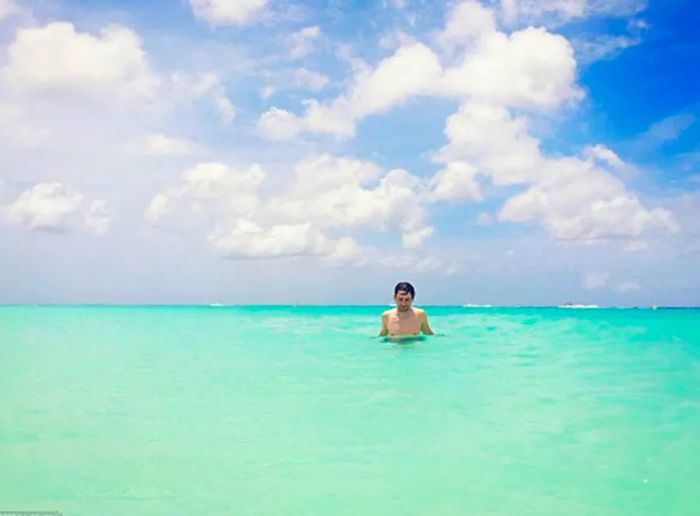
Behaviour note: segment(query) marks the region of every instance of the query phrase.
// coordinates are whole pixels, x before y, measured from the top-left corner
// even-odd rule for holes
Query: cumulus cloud
[[[442,72],[437,58],[427,46],[417,43],[412,45],[398,49],[395,54],[384,60],[373,70],[363,70],[355,77],[353,85],[347,93],[337,98],[329,104],[322,104],[313,99],[306,101],[306,112],[303,117],[298,117],[285,110],[285,120],[295,119],[296,134],[302,130],[320,133],[328,133],[338,136],[350,136],[354,134],[355,121],[371,114],[384,112],[416,95],[430,93]],[[268,118],[273,110],[278,116],[282,110],[276,107],[263,114],[261,120]]]
[[[539,220],[551,236],[557,239],[590,243],[608,240],[625,240],[642,241],[649,237],[659,237],[667,232],[675,233],[680,229],[671,212],[663,208],[645,209],[635,195],[627,190],[624,183],[605,170],[586,160],[574,157],[547,160],[543,166],[546,172],[541,179],[525,191],[510,198],[504,205],[499,215],[500,220],[515,222]]]
[[[210,245],[227,258],[279,257],[308,255],[321,258],[334,263],[357,264],[367,260],[370,253],[353,239],[351,232],[361,228],[383,232],[394,229],[399,231],[404,248],[418,248],[433,234],[433,228],[426,222],[428,195],[424,181],[403,170],[385,171],[372,162],[332,156],[325,154],[308,157],[296,164],[292,181],[280,195],[263,197],[258,189],[267,175],[257,164],[246,168],[231,167],[220,163],[203,163],[186,170],[178,183],[153,197],[145,213],[146,221],[158,227],[162,220],[188,206],[197,206],[211,214],[208,220],[212,227],[207,238]]]
[[[137,35],[129,29],[118,25],[111,25],[103,28],[98,36],[77,31],[70,22],[54,22],[43,27],[19,29],[7,52],[7,65],[2,71],[2,79],[10,89],[20,93],[52,93],[77,94],[81,97],[105,97],[128,99],[148,99],[154,96],[160,83],[159,77],[151,70]]]
[[[671,212],[663,208],[647,209],[615,174],[632,168],[621,160],[612,150],[602,145],[590,145],[583,150],[584,157],[572,156],[560,158],[548,158],[541,153],[539,141],[530,135],[527,120],[524,116],[514,116],[504,107],[465,101],[458,111],[447,119],[445,129],[448,143],[434,155],[436,161],[447,163],[447,167],[467,164],[476,170],[476,174],[486,177],[496,186],[527,185],[526,189],[508,199],[498,214],[498,220],[512,222],[540,222],[552,238],[587,243],[616,240],[629,250],[641,250],[668,232],[677,232],[679,227]]]
[[[435,155],[437,159],[453,165],[466,162],[497,185],[530,185],[527,189],[507,200],[498,214],[499,220],[513,222],[539,221],[553,238],[590,243],[608,240],[621,240],[628,249],[641,249],[649,238],[657,238],[667,232],[677,232],[679,228],[672,214],[664,208],[646,209],[634,194],[628,191],[624,183],[614,175],[615,171],[628,167],[613,151],[601,145],[587,147],[584,151],[585,159],[573,156],[555,159],[544,157],[539,148],[539,142],[528,133],[526,119],[513,117],[503,108],[466,103],[455,114],[448,118],[445,132],[450,142]]]
[[[196,17],[203,19],[213,25],[242,25],[252,21],[263,12],[268,3],[268,0],[189,0],[191,6]]]
[[[527,28],[508,35],[495,31],[482,36],[473,52],[468,52],[461,64],[445,71],[444,89],[455,97],[470,97],[484,103],[490,103],[501,106],[540,109],[554,109],[567,100],[577,101],[584,95],[575,84],[576,64],[572,47],[564,37],[550,33],[541,28]]]
[[[485,33],[493,32],[496,28],[496,24],[493,11],[484,7],[481,3],[474,1],[466,1],[455,4],[449,12],[445,28],[438,33],[436,37],[436,41],[441,47],[450,49],[454,47],[461,47],[467,44],[473,43],[475,39]]]
[[[289,140],[296,136],[302,129],[303,125],[303,121],[289,111],[277,107],[273,107],[261,115],[256,124],[259,134],[271,140]]]
[[[488,175],[495,185],[501,186],[526,183],[540,178],[544,171],[541,165],[543,160],[539,147],[539,141],[529,134],[527,119],[522,116],[514,117],[506,108],[473,102],[465,102],[456,113],[448,117],[445,127],[445,134],[450,142],[436,153],[436,160],[449,163],[458,162],[471,164],[481,173]]]
[[[83,227],[96,234],[103,234],[108,228],[110,220],[106,210],[106,202],[99,200],[89,201],[81,194],[68,188],[57,182],[39,183],[24,192],[11,204],[4,209],[4,214],[7,221],[21,226],[29,230],[63,233],[73,226]]]
[[[508,34],[496,30],[489,10],[472,1],[457,5],[453,10],[444,30],[436,36],[439,43],[452,48],[463,44],[468,40],[473,43],[462,50],[462,56],[452,67],[443,67],[438,56],[425,43],[406,41],[390,56],[382,60],[373,68],[362,63],[353,61],[355,75],[347,91],[330,101],[322,103],[315,99],[307,99],[304,103],[306,110],[301,116],[284,109],[284,117],[288,121],[293,119],[293,131],[268,131],[273,138],[287,133],[291,138],[301,132],[325,133],[344,138],[354,136],[356,122],[368,116],[383,113],[418,96],[443,96],[506,108],[512,107],[539,110],[553,110],[568,102],[577,102],[584,94],[575,84],[576,64],[572,47],[565,38],[540,28],[529,28]],[[271,110],[261,116],[259,125],[274,119]],[[282,113],[275,111],[276,118]]]
[[[482,200],[482,195],[480,187],[476,179],[477,171],[473,166],[467,163],[457,161],[449,163],[447,167],[441,170],[430,179],[430,186],[431,190],[430,197],[432,201],[448,201],[469,200],[478,201]]]
[[[167,214],[174,204],[182,201],[193,202],[204,202],[208,204],[213,204],[219,213],[227,217],[250,216],[254,214],[260,203],[256,190],[266,176],[260,165],[253,164],[246,168],[232,167],[222,163],[211,162],[201,163],[184,171],[178,184],[155,196],[146,210],[145,217],[152,224],[156,224]]]
[[[311,221],[322,228],[353,227],[363,226],[380,230],[396,227],[401,231],[402,243],[405,247],[418,247],[432,235],[433,228],[426,223],[427,213],[424,206],[426,194],[424,186],[420,179],[403,170],[391,170],[379,178],[382,170],[373,163],[343,158],[338,158],[324,154],[301,161],[295,168],[295,178],[286,196],[274,200],[273,204],[284,220]]]
[[[348,237],[337,240],[330,239],[320,231],[307,222],[302,224],[277,224],[265,230],[254,222],[246,220],[240,220],[235,223],[234,227],[226,230],[218,229],[212,232],[208,237],[209,242],[227,258],[277,258],[295,256],[319,256],[334,260],[343,261],[352,260],[360,251],[355,241]]]
[[[288,43],[290,47],[290,57],[297,59],[305,56],[312,52],[314,45],[314,41],[320,36],[321,32],[319,26],[308,26],[293,34],[288,39]]]

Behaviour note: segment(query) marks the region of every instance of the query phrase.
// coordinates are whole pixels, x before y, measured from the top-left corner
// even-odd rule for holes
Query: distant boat
[[[559,308],[600,308],[599,305],[591,304],[575,304],[570,301],[562,305],[559,305]]]
[[[471,308],[490,308],[493,306],[489,304],[474,304],[468,303],[461,306]]]

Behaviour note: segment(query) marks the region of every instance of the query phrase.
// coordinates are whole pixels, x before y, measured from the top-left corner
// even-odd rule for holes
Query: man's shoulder
[[[413,309],[417,317],[421,318],[426,316],[426,312],[424,309],[415,307]]]
[[[390,315],[394,313],[395,313],[396,309],[394,308],[395,309],[390,309],[386,310],[382,313],[382,317],[385,317]]]

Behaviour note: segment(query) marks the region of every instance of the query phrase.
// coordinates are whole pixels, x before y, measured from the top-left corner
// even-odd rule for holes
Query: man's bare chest
[[[393,314],[389,317],[388,326],[390,333],[418,333],[420,329],[420,322],[415,313],[403,317]]]

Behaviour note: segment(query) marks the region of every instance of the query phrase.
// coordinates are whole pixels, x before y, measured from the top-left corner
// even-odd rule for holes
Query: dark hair
[[[400,282],[395,286],[394,291],[394,296],[395,296],[400,292],[405,292],[410,294],[412,298],[415,298],[415,290],[413,286],[408,282]]]

